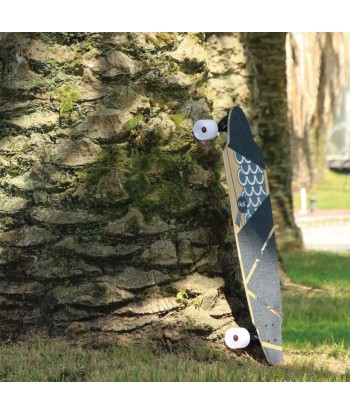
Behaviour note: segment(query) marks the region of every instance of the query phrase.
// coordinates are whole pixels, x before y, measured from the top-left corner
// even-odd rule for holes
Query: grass
[[[343,174],[333,172],[329,170],[325,174],[324,180],[320,183],[308,191],[308,207],[309,205],[310,198],[316,198],[316,209],[349,209],[350,203],[350,178]],[[300,202],[300,193],[293,194],[293,204],[295,210],[300,210],[301,207]]]
[[[43,342],[39,340],[31,346],[20,345],[4,346],[0,347],[0,381],[40,381],[59,382],[66,381],[70,382],[93,381],[131,382],[140,381],[219,381],[223,382],[264,381],[325,381],[350,381],[350,373],[336,374],[324,369],[314,369],[312,362],[277,367],[268,367],[253,361],[234,359],[224,353],[204,348],[187,353],[153,355],[149,350],[138,348],[112,347],[100,350],[88,349],[69,346],[63,341]]]
[[[292,281],[319,290],[286,291],[283,296],[284,322],[284,341],[286,345],[294,349],[302,348],[311,350],[317,347],[322,347],[325,351],[333,348],[337,345],[346,348],[350,347],[350,316],[349,309],[350,283],[348,271],[350,266],[350,255],[320,252],[301,252],[285,254],[283,256],[287,272]]]
[[[350,280],[349,276],[350,262],[350,255],[327,252],[314,252],[298,252],[284,253],[283,258],[287,273],[293,282],[315,288],[321,288],[329,290],[336,289],[339,293],[344,292],[350,292]]]

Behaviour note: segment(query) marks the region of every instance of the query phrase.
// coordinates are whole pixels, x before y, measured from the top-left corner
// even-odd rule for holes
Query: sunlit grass
[[[292,294],[288,294],[284,295],[284,310],[283,335],[284,343],[297,348],[308,346],[312,347],[320,345],[324,343],[330,345],[337,343],[343,343],[350,347],[350,317],[348,312],[349,298],[328,297],[323,294],[317,293],[310,295],[305,293],[296,295]]]
[[[284,254],[283,256],[287,272],[293,282],[312,288],[316,288],[320,290],[303,290],[296,292],[288,290],[283,293],[283,309],[284,313],[283,332],[284,343],[293,348],[311,349],[320,346],[326,349],[342,344],[346,347],[350,347],[350,315],[349,311],[350,283],[349,276],[350,256],[345,254],[336,254],[320,252],[301,252],[297,253]]]
[[[325,174],[324,180],[313,188],[308,191],[308,208],[310,198],[316,198],[316,209],[350,209],[350,178],[343,174],[333,172],[329,170]],[[300,202],[300,193],[293,194],[293,204],[295,210],[300,210],[301,207]]]
[[[298,252],[284,253],[283,258],[287,273],[293,282],[315,288],[333,289],[340,290],[339,294],[344,294],[345,291],[350,291],[350,254],[325,252]]]

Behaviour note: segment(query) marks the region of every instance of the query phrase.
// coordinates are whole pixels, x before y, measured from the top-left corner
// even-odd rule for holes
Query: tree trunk
[[[221,152],[214,142],[203,144],[194,141],[191,129],[194,120],[211,117],[210,103],[206,95],[207,65],[202,35],[167,33],[109,34],[65,33],[9,34],[2,35],[0,57],[1,79],[0,112],[1,116],[0,249],[0,329],[2,337],[22,338],[30,331],[67,336],[84,342],[109,341],[120,344],[137,343],[170,345],[194,333],[208,339],[217,339],[233,321],[227,299],[224,294],[225,281],[237,271],[237,257],[226,237],[229,210],[220,183]],[[231,285],[226,289],[231,307],[237,310],[243,307]]]
[[[311,187],[322,180],[326,167],[326,154],[330,148],[329,143],[334,121],[340,114],[341,105],[349,88],[349,81],[348,70],[350,63],[350,37],[348,33],[289,33],[287,37],[287,64],[288,86],[288,101],[292,134],[291,141],[291,151],[293,168],[293,189],[298,192],[301,187]],[[346,126],[337,133],[342,137],[346,134]]]

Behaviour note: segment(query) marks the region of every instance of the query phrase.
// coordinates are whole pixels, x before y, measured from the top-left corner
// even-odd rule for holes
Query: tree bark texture
[[[180,340],[187,342],[193,333],[214,340],[221,337],[227,326],[234,324],[231,310],[245,310],[242,301],[237,297],[234,279],[238,263],[232,239],[226,237],[229,214],[228,203],[220,183],[221,150],[216,143],[197,143],[192,136],[193,120],[211,117],[211,104],[207,96],[208,66],[202,35],[169,33],[103,34],[81,33],[8,33],[1,36],[0,63],[1,82],[0,103],[1,130],[0,149],[1,174],[0,189],[0,331],[3,338],[21,338],[31,331],[66,336],[83,342],[146,343],[170,346]]]

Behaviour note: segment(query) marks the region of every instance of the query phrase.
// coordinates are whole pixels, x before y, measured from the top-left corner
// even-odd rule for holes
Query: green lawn
[[[286,270],[288,275],[293,282],[315,288],[321,288],[329,290],[336,289],[339,296],[346,292],[349,296],[350,286],[350,254],[340,254],[329,252],[310,252],[299,252],[283,253],[282,255]]]
[[[322,347],[334,349],[335,347],[346,348],[350,347],[350,276],[349,272],[350,266],[350,255],[321,252],[301,252],[285,254],[283,256],[287,272],[292,281],[298,284],[315,288],[315,290],[288,290],[283,293],[284,329],[283,335],[285,344],[290,347],[296,349],[300,348],[309,349],[316,347]]]
[[[311,197],[316,198],[316,209],[350,209],[350,178],[343,174],[333,172],[329,170],[325,174],[324,180],[313,188],[309,190],[307,194],[308,202],[308,209],[309,207],[309,201]],[[295,210],[300,210],[300,193],[293,194],[293,204]]]

